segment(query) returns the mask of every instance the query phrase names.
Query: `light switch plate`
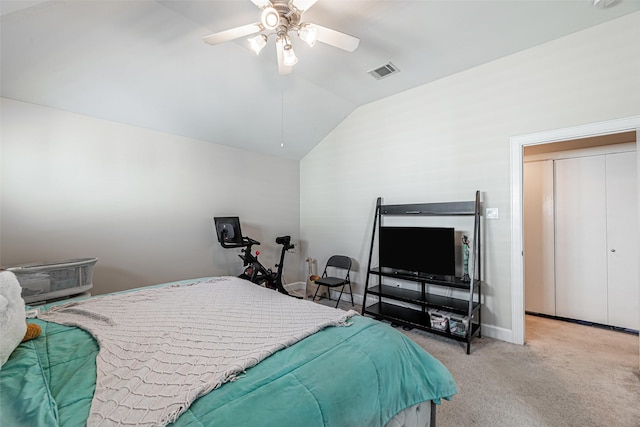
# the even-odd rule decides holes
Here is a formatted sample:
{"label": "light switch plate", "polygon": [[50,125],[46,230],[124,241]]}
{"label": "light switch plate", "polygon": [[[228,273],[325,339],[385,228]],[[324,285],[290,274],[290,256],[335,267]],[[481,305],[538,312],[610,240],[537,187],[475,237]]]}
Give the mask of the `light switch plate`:
{"label": "light switch plate", "polygon": [[488,219],[498,219],[499,217],[499,209],[497,208],[486,208],[486,212],[485,217]]}

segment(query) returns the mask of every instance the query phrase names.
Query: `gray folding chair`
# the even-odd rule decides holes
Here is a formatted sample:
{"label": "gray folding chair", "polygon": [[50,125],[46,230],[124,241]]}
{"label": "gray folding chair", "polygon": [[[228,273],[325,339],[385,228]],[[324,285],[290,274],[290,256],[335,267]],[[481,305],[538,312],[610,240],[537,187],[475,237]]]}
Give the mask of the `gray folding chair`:
{"label": "gray folding chair", "polygon": [[[337,308],[346,285],[348,285],[351,298],[352,307],[354,304],[351,284],[349,275],[352,263],[351,259],[349,257],[340,255],[333,255],[328,260],[321,278],[315,281],[317,287],[313,299],[314,302],[321,286],[327,286],[327,291],[328,299],[330,299],[330,288],[341,287],[341,291],[335,307]],[[338,270],[346,271],[345,276],[338,275],[339,271]],[[329,276],[328,271],[330,269],[329,271],[335,275]]]}

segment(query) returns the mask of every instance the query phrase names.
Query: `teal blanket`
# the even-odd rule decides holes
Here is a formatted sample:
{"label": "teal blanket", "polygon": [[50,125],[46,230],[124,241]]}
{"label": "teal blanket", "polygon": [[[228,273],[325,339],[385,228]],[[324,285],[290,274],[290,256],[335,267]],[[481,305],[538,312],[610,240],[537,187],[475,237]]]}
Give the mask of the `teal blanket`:
{"label": "teal blanket", "polygon": [[[384,426],[398,411],[422,401],[448,399],[457,393],[456,385],[447,368],[402,334],[387,325],[369,318],[354,316],[351,327],[329,327],[273,355],[247,371],[234,382],[228,383],[197,400],[172,426]],[[81,329],[38,320],[32,320],[43,328],[43,334],[36,339],[20,345],[0,371],[0,424],[10,426],[84,426],[95,388],[97,344],[90,334]]]}

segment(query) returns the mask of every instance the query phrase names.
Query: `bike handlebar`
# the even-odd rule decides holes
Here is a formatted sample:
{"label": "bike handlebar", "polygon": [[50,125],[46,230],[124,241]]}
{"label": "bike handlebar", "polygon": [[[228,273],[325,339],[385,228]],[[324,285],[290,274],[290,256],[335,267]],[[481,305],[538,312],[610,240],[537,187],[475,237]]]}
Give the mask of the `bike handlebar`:
{"label": "bike handlebar", "polygon": [[240,248],[249,247],[249,248],[253,245],[260,245],[260,242],[255,240],[248,237],[242,237],[242,239],[241,243],[231,243],[231,244],[223,242],[224,241],[220,242],[223,248]]}

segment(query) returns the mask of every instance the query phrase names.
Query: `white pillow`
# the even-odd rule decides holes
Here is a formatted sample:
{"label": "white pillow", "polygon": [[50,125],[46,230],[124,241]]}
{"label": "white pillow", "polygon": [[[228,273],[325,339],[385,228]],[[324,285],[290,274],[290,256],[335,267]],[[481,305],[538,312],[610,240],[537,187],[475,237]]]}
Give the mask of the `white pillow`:
{"label": "white pillow", "polygon": [[2,367],[16,347],[20,344],[26,333],[25,303],[21,296],[22,289],[14,273],[7,271],[0,271],[0,368]]}

